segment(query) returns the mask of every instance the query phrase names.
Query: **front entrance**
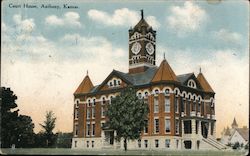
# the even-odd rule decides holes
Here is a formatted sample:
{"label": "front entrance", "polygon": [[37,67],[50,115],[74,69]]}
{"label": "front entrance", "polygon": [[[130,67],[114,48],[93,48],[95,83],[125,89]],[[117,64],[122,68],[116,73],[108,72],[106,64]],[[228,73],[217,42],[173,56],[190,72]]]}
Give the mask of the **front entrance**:
{"label": "front entrance", "polygon": [[186,140],[185,142],[184,140],[184,145],[185,149],[191,149],[192,147],[192,141],[190,140]]}
{"label": "front entrance", "polygon": [[201,124],[202,136],[205,138],[207,138],[209,125],[208,126],[208,122],[201,122]]}
{"label": "front entrance", "polygon": [[104,136],[105,134],[104,138],[105,137],[104,141],[104,145],[109,146],[113,145],[114,143],[114,131],[112,130],[104,130]]}

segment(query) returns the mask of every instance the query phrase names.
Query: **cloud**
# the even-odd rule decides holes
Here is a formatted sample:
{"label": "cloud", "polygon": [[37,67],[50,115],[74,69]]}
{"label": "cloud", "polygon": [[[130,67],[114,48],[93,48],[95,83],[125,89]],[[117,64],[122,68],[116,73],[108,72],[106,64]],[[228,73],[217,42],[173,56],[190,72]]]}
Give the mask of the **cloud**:
{"label": "cloud", "polygon": [[[125,50],[119,47],[113,46],[109,40],[102,36],[88,37],[82,36],[78,34],[66,34],[58,41],[52,41],[40,35],[36,35],[36,32],[33,33],[26,36],[22,33],[18,34],[14,40],[11,36],[13,29],[6,29],[8,30],[5,34],[5,38],[9,40],[2,40],[2,76],[1,78],[3,86],[10,87],[18,97],[17,103],[21,114],[26,114],[31,116],[35,125],[35,131],[37,132],[41,129],[38,123],[42,123],[46,110],[53,110],[57,117],[56,131],[72,131],[72,126],[67,126],[72,123],[73,103],[73,93],[80,83],[86,74],[86,70],[89,70],[89,74],[92,81],[95,85],[100,84],[115,66],[116,70],[127,71],[127,62],[122,58],[128,58]],[[9,28],[7,24],[5,28]]]}
{"label": "cloud", "polygon": [[53,26],[64,26],[77,27],[81,27],[81,24],[79,20],[80,20],[80,15],[78,13],[74,12],[67,12],[67,14],[66,12],[62,18],[61,18],[55,15],[51,15],[46,17],[45,19],[45,23]]}
{"label": "cloud", "polygon": [[110,26],[132,26],[136,24],[140,18],[139,14],[137,12],[130,10],[127,8],[121,8],[123,9],[118,9],[114,11],[113,15],[111,15],[106,12],[93,9],[89,10],[88,13],[89,18],[93,20],[104,24]]}
{"label": "cloud", "polygon": [[[94,9],[92,9],[88,11],[88,17],[93,20],[107,26],[125,26],[130,27],[128,26],[133,26],[138,23],[139,19],[140,21],[140,16],[138,12],[131,10],[127,8],[123,8],[115,10],[113,14],[110,14],[106,12]],[[152,16],[149,16],[145,18],[151,26],[156,29],[160,27],[160,23],[157,21],[156,17]]]}
{"label": "cloud", "polygon": [[232,32],[226,29],[219,29],[221,30],[212,32],[212,34],[213,38],[218,39],[216,40],[222,41],[226,43],[229,43],[240,44],[242,40],[242,35],[236,32]]}
{"label": "cloud", "polygon": [[16,14],[16,15],[13,16],[13,20],[16,26],[16,30],[24,33],[31,33],[35,28],[35,26],[34,19],[30,18],[31,19],[25,19],[23,20],[21,16],[21,15]]}
{"label": "cloud", "polygon": [[149,25],[151,25],[153,29],[158,29],[159,28],[161,24],[157,21],[156,17],[152,16],[148,16],[146,17],[146,21],[147,21]]}
{"label": "cloud", "polygon": [[178,35],[180,36],[184,36],[189,33],[191,32],[195,32],[200,29],[203,24],[205,23],[208,16],[204,10],[194,3],[189,1],[186,1],[183,7],[177,6],[173,6],[171,9],[171,15],[167,17],[167,26],[171,29],[175,30]]}

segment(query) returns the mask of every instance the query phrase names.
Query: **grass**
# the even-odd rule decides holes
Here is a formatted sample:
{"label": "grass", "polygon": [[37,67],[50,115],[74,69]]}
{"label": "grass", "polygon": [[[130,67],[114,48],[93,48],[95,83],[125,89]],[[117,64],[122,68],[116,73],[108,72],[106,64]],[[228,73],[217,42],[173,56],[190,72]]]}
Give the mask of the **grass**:
{"label": "grass", "polygon": [[35,148],[25,149],[19,148],[21,149],[1,149],[4,155],[5,154],[14,154],[19,155],[17,154],[34,155],[43,155],[41,154],[50,155],[159,155],[180,156],[229,156],[239,156],[246,155],[246,151],[205,151],[181,150],[175,151],[177,150],[129,150],[126,152],[123,150],[110,150],[106,149],[100,150],[90,150],[76,149],[56,148]]}

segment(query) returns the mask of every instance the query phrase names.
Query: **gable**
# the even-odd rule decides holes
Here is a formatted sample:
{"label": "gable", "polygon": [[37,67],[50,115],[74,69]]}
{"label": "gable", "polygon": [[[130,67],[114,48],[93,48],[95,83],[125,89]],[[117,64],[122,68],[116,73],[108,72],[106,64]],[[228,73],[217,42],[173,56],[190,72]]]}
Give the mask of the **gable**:
{"label": "gable", "polygon": [[128,85],[133,84],[128,80],[121,74],[122,73],[115,70],[113,70],[105,80],[97,87],[96,91],[103,90],[110,90],[112,89],[124,87]]}
{"label": "gable", "polygon": [[178,75],[177,77],[178,79],[181,83],[183,85],[191,88],[198,89],[202,90],[202,88],[199,82],[194,74],[195,73],[189,73],[187,74]]}

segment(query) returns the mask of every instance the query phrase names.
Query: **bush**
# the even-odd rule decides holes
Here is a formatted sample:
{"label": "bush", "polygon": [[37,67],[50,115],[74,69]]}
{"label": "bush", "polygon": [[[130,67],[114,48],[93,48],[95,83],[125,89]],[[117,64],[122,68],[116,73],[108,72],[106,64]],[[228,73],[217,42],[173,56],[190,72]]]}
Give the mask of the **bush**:
{"label": "bush", "polygon": [[237,142],[231,147],[234,149],[238,149],[240,146],[239,142]]}

